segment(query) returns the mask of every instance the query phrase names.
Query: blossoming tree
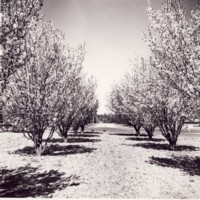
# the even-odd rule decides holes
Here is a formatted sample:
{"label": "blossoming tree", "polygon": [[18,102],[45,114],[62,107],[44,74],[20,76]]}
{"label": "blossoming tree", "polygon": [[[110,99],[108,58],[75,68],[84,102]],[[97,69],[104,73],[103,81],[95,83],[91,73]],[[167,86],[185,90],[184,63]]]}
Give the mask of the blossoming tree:
{"label": "blossoming tree", "polygon": [[1,0],[1,10],[2,18],[0,36],[0,44],[3,51],[2,59],[1,61],[2,65],[0,69],[1,70],[0,77],[1,86],[1,90],[5,89],[7,83],[10,75],[14,73],[17,69],[24,66],[25,59],[26,55],[26,50],[25,39],[30,30],[34,29],[35,25],[34,20],[36,22],[40,17],[39,12],[43,4],[43,0],[25,0],[27,1],[17,0],[13,1],[7,0]]}
{"label": "blossoming tree", "polygon": [[59,135],[63,138],[65,142],[67,142],[68,134],[68,132],[73,122],[77,117],[81,106],[83,102],[83,94],[84,76],[82,69],[82,63],[84,59],[85,53],[85,48],[83,44],[76,49],[72,49],[68,48],[68,54],[66,62],[67,68],[64,65],[61,72],[66,75],[63,76],[63,82],[59,92],[59,103],[57,109],[56,119],[55,119],[58,132]]}
{"label": "blossoming tree", "polygon": [[150,60],[146,68],[143,68],[142,71],[143,77],[141,77],[143,84],[141,84],[142,97],[140,102],[144,105],[144,111],[143,116],[146,121],[144,127],[149,124],[149,120],[152,124],[159,126],[162,135],[166,138],[169,143],[171,149],[174,150],[177,142],[178,137],[180,133],[186,117],[190,109],[190,106],[188,102],[187,98],[184,97],[167,82],[163,80],[161,76],[157,72]]}
{"label": "blossoming tree", "polygon": [[78,129],[81,128],[81,132],[84,132],[85,125],[93,121],[94,118],[97,114],[98,102],[97,98],[95,94],[96,86],[96,82],[92,79],[94,78],[89,78],[91,79],[86,79],[82,90],[83,92],[82,100],[83,100],[76,118],[74,121],[72,126],[74,131],[77,135],[78,131]]}
{"label": "blossoming tree", "polygon": [[162,78],[157,72],[151,59],[146,61],[144,59],[136,62],[129,73],[125,75],[125,77],[118,87],[115,87],[111,94],[111,98],[110,102],[112,110],[120,115],[125,116],[124,119],[126,119],[131,125],[136,124],[142,126],[146,131],[150,139],[152,139],[153,131],[154,133],[155,126],[159,126],[162,134],[168,141],[171,149],[174,150],[185,119],[189,112],[191,108],[187,99],[183,96]]}
{"label": "blossoming tree", "polygon": [[60,72],[59,68],[65,60],[62,54],[63,50],[62,42],[63,40],[63,35],[56,29],[54,29],[51,23],[41,20],[37,25],[37,27],[29,33],[26,39],[27,51],[26,64],[10,76],[10,80],[5,91],[3,112],[6,120],[10,123],[20,128],[26,137],[30,139],[34,142],[35,150],[38,155],[41,155],[44,150],[43,139],[44,132],[50,127],[50,131],[46,143],[51,137],[54,130],[54,126],[53,122],[55,117],[56,110],[58,103],[58,97],[57,99],[59,88],[61,87],[63,75]]}
{"label": "blossoming tree", "polygon": [[160,76],[165,80],[175,89],[188,99],[189,103],[193,105],[193,109],[191,109],[190,117],[199,118],[199,111],[200,83],[200,67],[199,69],[200,61],[200,7],[199,5],[195,7],[191,10],[186,9],[185,5],[179,1],[168,1],[162,5],[160,9],[156,11],[151,7],[151,4],[149,0],[147,11],[149,20],[148,33],[146,37],[147,44],[148,44],[152,52],[152,57],[154,61],[154,68],[158,71]]}

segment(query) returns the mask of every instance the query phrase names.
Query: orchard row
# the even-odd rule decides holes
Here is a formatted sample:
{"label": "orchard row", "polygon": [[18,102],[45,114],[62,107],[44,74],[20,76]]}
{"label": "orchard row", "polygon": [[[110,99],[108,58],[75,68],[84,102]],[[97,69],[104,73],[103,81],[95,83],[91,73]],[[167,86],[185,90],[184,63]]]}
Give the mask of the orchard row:
{"label": "orchard row", "polygon": [[141,127],[145,129],[151,139],[156,126],[158,126],[162,134],[168,141],[172,150],[176,147],[177,140],[186,119],[195,121],[200,119],[200,7],[198,6],[189,11],[181,1],[169,1],[163,4],[161,8],[157,11],[153,10],[149,0],[147,9],[149,22],[148,32],[144,37],[151,51],[149,58],[138,58],[133,63],[132,69],[124,75],[121,82],[114,85],[109,100],[109,105],[110,109],[114,115],[118,116],[119,120],[129,125],[133,126],[138,134]]}
{"label": "orchard row", "polygon": [[[96,81],[91,77],[89,77],[84,73],[82,64],[85,56],[85,45],[80,45],[76,48],[72,48],[64,44],[64,34],[59,30],[53,27],[52,23],[44,19],[39,14],[42,4],[42,0],[29,0],[24,2],[20,1],[2,1],[2,8],[3,19],[2,24],[2,45],[3,49],[1,75],[1,109],[3,116],[3,122],[11,124],[24,133],[24,136],[30,139],[34,142],[36,152],[39,156],[43,153],[45,146],[52,136],[55,131],[66,141],[70,127],[72,127],[76,133],[80,126],[83,130],[86,124],[91,121],[96,114],[98,106],[98,102],[95,94],[96,86]],[[45,131],[49,133],[48,138],[43,142]]]}

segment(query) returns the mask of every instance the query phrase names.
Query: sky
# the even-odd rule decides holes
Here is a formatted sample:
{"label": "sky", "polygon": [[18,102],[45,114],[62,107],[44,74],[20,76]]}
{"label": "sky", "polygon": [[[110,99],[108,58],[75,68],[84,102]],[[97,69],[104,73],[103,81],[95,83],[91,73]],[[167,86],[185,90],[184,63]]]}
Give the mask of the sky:
{"label": "sky", "polygon": [[[56,28],[58,28],[65,33],[65,43],[75,47],[79,44],[86,43],[86,57],[83,64],[84,70],[88,75],[92,75],[96,78],[98,85],[96,93],[99,101],[99,105],[98,114],[108,113],[106,106],[107,102],[106,101],[113,83],[120,80],[126,70],[127,71],[130,67],[130,60],[133,60],[136,55],[147,57],[151,53],[145,43],[143,35],[147,30],[148,21],[146,9],[147,5],[147,0],[44,0],[44,5],[42,9],[42,12],[47,20],[51,20]],[[164,0],[151,0],[152,6],[155,10],[159,8]],[[185,0],[192,7],[199,0]]]}

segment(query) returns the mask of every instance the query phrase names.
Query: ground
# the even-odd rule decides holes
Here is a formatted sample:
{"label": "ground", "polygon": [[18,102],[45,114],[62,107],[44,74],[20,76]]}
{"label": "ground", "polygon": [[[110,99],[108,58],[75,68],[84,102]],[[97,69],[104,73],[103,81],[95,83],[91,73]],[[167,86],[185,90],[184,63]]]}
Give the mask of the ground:
{"label": "ground", "polygon": [[59,197],[63,198],[67,197],[74,198],[78,197],[83,198],[169,198],[200,198],[200,128],[198,127],[192,129],[190,134],[185,128],[179,137],[177,151],[172,151],[168,150],[167,142],[157,129],[153,141],[149,141],[143,130],[140,137],[135,136],[132,128],[121,125],[111,124],[96,124],[88,127],[85,133],[78,136],[70,135],[68,143],[64,143],[56,134],[47,147],[44,155],[40,157],[36,156],[32,147],[32,142],[23,137],[21,133],[0,133],[0,143],[1,147],[0,158],[0,197]]}

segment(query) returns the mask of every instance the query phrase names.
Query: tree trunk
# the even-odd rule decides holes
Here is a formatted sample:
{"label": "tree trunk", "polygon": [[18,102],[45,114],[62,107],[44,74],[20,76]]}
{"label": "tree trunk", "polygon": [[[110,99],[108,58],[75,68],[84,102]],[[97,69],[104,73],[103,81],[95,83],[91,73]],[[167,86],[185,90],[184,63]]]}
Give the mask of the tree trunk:
{"label": "tree trunk", "polygon": [[148,130],[147,133],[150,140],[152,140],[153,134],[154,133],[150,130]]}
{"label": "tree trunk", "polygon": [[68,138],[66,137],[63,138],[63,139],[66,144],[68,142]]}
{"label": "tree trunk", "polygon": [[78,135],[78,129],[77,128],[73,128],[73,130],[76,136]]}
{"label": "tree trunk", "polygon": [[169,143],[170,148],[171,150],[175,150],[176,145],[178,137],[181,132],[181,130],[183,126],[185,118],[186,117],[182,117],[178,122],[176,121],[170,124],[166,124],[165,122],[165,124],[159,123],[159,125],[162,135],[166,138]]}
{"label": "tree trunk", "polygon": [[63,139],[66,144],[68,141],[68,132],[65,132],[63,135]]}
{"label": "tree trunk", "polygon": [[[4,119],[3,121],[3,116],[2,107],[0,105],[0,123],[4,124],[3,123]],[[0,101],[0,103],[1,103],[1,102]]]}
{"label": "tree trunk", "polygon": [[66,144],[68,141],[68,132],[65,132],[63,131],[59,133],[59,134]]}
{"label": "tree trunk", "polygon": [[60,129],[60,131],[59,135],[60,135],[66,144],[68,141],[68,133],[69,127],[62,127],[62,129]]}
{"label": "tree trunk", "polygon": [[84,133],[84,130],[85,126],[83,125],[79,126],[81,127],[81,133]]}
{"label": "tree trunk", "polygon": [[176,146],[177,141],[177,137],[179,137],[174,134],[173,137],[172,137],[168,140],[170,148],[170,149],[174,151]]}
{"label": "tree trunk", "polygon": [[38,156],[41,156],[45,149],[45,146],[42,145],[42,138],[37,135],[35,135],[34,139],[35,151]]}
{"label": "tree trunk", "polygon": [[141,135],[140,134],[140,131],[141,125],[133,125],[134,128],[137,136]]}
{"label": "tree trunk", "polygon": [[152,140],[153,135],[155,128],[154,126],[143,126],[148,135],[149,139]]}

